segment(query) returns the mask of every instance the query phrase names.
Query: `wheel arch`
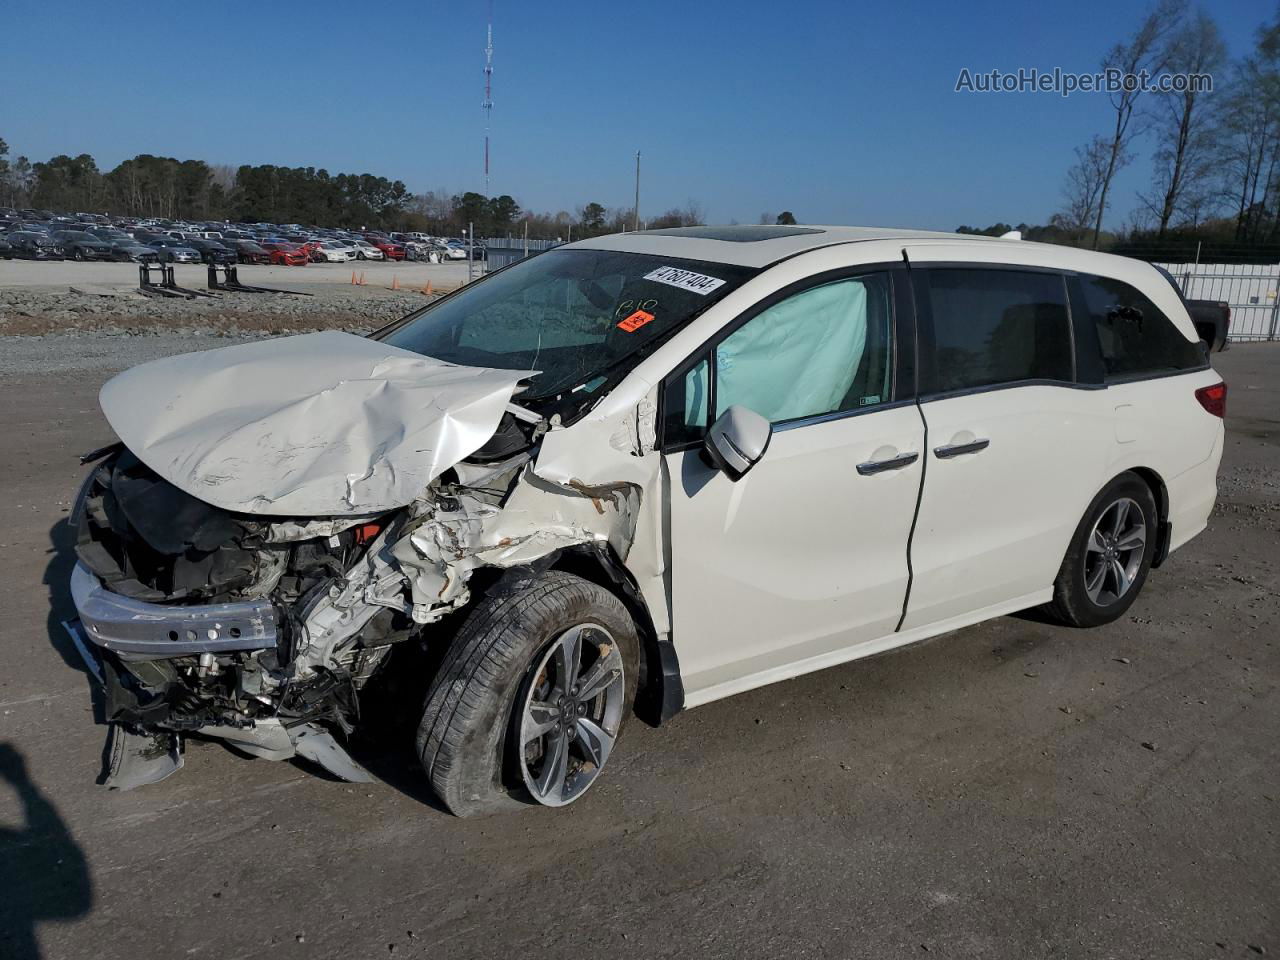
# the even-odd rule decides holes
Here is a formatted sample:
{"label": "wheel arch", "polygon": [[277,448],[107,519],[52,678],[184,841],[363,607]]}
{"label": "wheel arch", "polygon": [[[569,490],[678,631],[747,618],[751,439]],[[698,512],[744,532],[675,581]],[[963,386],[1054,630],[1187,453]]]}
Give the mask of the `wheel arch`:
{"label": "wheel arch", "polygon": [[651,726],[659,726],[684,708],[684,690],[677,654],[669,636],[659,635],[647,604],[633,576],[608,544],[591,542],[557,549],[530,564],[506,569],[481,568],[472,576],[471,584],[474,597],[523,590],[542,572],[553,569],[573,574],[599,586],[618,597],[633,618],[642,644],[641,671],[635,707],[636,716]]}
{"label": "wheel arch", "polygon": [[637,626],[642,644],[641,673],[635,708],[638,717],[652,726],[658,726],[679,712],[684,707],[684,691],[677,654],[669,636],[661,636],[658,632],[647,604],[633,576],[608,544],[592,542],[558,550],[549,568],[573,573],[615,594],[627,608]]}
{"label": "wheel arch", "polygon": [[1157,534],[1156,551],[1151,565],[1153,569],[1159,567],[1168,556],[1172,530],[1169,518],[1170,504],[1168,490],[1160,474],[1152,468],[1144,466],[1133,466],[1108,480],[1108,485],[1124,473],[1133,473],[1146,484],[1151,491],[1157,507]]}

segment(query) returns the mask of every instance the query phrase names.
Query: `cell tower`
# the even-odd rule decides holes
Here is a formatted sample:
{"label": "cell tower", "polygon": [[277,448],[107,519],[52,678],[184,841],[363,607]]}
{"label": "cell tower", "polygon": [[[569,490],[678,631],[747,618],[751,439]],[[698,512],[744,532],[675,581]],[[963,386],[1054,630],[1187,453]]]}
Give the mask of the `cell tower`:
{"label": "cell tower", "polygon": [[488,2],[487,44],[485,49],[486,61],[484,70],[485,80],[485,93],[482,108],[484,112],[485,122],[484,151],[484,168],[485,196],[489,196],[490,184],[490,133],[491,113],[493,105],[491,94],[492,62],[493,58],[492,25],[492,0]]}

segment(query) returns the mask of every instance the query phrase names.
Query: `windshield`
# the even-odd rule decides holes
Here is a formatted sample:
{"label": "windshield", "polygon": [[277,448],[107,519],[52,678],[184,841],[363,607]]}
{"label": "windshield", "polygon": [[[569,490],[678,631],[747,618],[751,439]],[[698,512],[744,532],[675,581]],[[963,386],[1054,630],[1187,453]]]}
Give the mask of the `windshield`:
{"label": "windshield", "polygon": [[645,350],[748,279],[757,271],[745,267],[623,252],[572,249],[543,253],[503,270],[412,316],[380,338],[396,346],[456,364],[541,371],[523,398],[549,398],[593,379],[629,359],[637,359]]}

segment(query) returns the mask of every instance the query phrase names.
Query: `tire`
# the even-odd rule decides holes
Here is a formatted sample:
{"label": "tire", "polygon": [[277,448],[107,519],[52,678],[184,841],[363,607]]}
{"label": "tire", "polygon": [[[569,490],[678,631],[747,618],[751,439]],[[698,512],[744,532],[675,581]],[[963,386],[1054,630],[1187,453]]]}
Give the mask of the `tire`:
{"label": "tire", "polygon": [[[545,661],[557,652],[561,639],[580,627],[583,631],[582,650],[616,658],[622,672],[621,683],[614,682],[610,722],[615,743],[632,708],[638,680],[640,643],[633,620],[619,599],[607,590],[580,577],[560,571],[548,571],[517,590],[487,596],[473,607],[447,650],[427,697],[417,737],[418,754],[436,795],[457,817],[486,814],[540,802],[559,806],[577,799],[593,785],[613,749],[586,775],[587,764],[581,760],[583,739],[579,739],[577,772],[560,781],[562,788],[585,774],[589,779],[572,797],[559,802],[538,799],[527,786],[526,753],[521,742],[521,722],[533,690],[550,676]],[[606,632],[615,644],[599,643],[598,631]],[[587,631],[597,638],[597,647],[590,644]]]}
{"label": "tire", "polygon": [[74,248],[72,252],[72,259],[75,261],[83,261],[83,254],[80,249]]}
{"label": "tire", "polygon": [[[1156,502],[1150,487],[1142,478],[1131,472],[1116,477],[1094,498],[1073,536],[1054,585],[1054,600],[1043,609],[1054,619],[1065,625],[1079,627],[1093,627],[1111,623],[1125,614],[1141,591],[1155,555],[1159,520]],[[1135,508],[1141,519],[1141,546],[1125,550],[1124,545],[1134,543],[1130,530],[1138,529]],[[1114,520],[1123,513],[1124,519],[1118,538]],[[1100,539],[1094,540],[1095,527],[1099,529]],[[1116,588],[1126,581],[1127,585],[1121,591]]]}
{"label": "tire", "polygon": [[363,261],[367,258],[363,251],[358,251],[355,259]]}

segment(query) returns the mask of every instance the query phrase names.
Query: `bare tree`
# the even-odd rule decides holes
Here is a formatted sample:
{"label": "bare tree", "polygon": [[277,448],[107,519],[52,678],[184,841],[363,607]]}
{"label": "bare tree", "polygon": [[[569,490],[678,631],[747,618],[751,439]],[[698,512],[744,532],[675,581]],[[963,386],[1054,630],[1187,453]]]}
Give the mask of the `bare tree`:
{"label": "bare tree", "polygon": [[[1076,161],[1067,173],[1063,188],[1064,209],[1053,217],[1051,223],[1068,234],[1073,243],[1080,243],[1096,225],[1109,179],[1129,162],[1130,156],[1124,149],[1117,153],[1112,142],[1101,136],[1095,136],[1090,142],[1075,149]],[[1096,250],[1098,233],[1093,233],[1093,245]]]}
{"label": "bare tree", "polygon": [[1260,238],[1266,217],[1267,201],[1280,153],[1280,92],[1275,71],[1261,58],[1252,56],[1238,64],[1222,105],[1222,120],[1218,133],[1218,169],[1222,178],[1223,190],[1236,208],[1236,239],[1243,242]]}
{"label": "bare tree", "polygon": [[[1153,75],[1164,71],[1170,56],[1170,39],[1178,32],[1185,12],[1186,0],[1158,0],[1132,37],[1113,46],[1101,63],[1105,71],[1118,71],[1126,79],[1135,77],[1143,72]],[[1107,161],[1094,214],[1092,248],[1097,249],[1111,183],[1124,164],[1132,138],[1140,132],[1141,124],[1135,121],[1135,111],[1142,92],[1140,84],[1124,82],[1119,90],[1109,95],[1115,117],[1112,133],[1103,141],[1108,147]]]}
{"label": "bare tree", "polygon": [[[1189,209],[1194,208],[1196,220],[1201,216],[1212,192],[1210,183],[1215,171],[1214,153],[1215,147],[1208,97],[1212,92],[1196,89],[1189,84],[1185,91],[1159,95],[1154,102],[1152,114],[1157,146],[1155,152],[1152,190],[1139,199],[1154,217],[1159,237],[1163,238],[1175,216],[1187,220]],[[1226,48],[1216,23],[1207,13],[1200,11],[1182,26],[1171,39],[1167,68],[1174,73],[1213,75],[1226,61]]]}

